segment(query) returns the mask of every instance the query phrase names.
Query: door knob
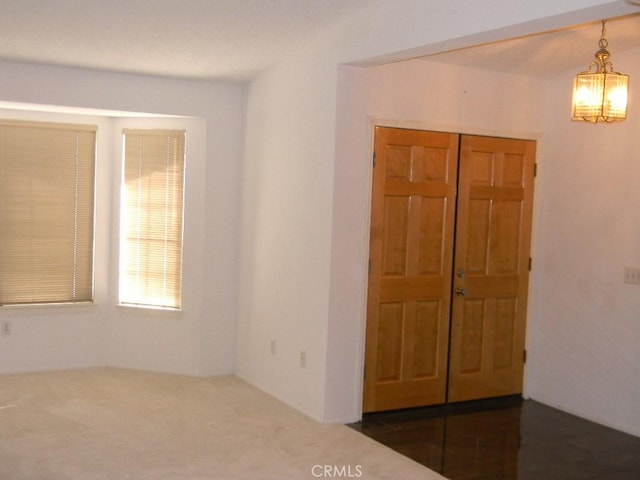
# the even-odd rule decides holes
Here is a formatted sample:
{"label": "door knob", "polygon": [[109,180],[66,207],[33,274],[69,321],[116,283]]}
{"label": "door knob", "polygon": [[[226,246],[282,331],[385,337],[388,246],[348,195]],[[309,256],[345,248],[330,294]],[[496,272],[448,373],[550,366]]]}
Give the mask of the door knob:
{"label": "door knob", "polygon": [[462,288],[457,288],[455,292],[458,297],[465,297],[467,293],[466,289]]}

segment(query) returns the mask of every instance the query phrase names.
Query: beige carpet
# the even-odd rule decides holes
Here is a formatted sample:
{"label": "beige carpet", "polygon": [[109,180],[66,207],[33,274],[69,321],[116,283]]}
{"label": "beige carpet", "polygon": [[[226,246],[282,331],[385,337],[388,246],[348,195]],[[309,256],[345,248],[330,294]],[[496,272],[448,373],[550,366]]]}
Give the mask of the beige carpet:
{"label": "beige carpet", "polygon": [[9,375],[0,375],[0,480],[103,480],[130,479],[134,480],[249,479],[253,480],[335,478],[387,479],[443,479],[439,475],[344,426],[319,424],[235,377],[198,378],[105,368],[71,371]]}

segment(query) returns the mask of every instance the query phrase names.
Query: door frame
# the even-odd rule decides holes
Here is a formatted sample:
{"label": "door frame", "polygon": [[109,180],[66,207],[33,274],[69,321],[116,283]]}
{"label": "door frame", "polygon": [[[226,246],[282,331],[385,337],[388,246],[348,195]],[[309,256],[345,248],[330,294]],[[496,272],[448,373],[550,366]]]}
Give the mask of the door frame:
{"label": "door frame", "polygon": [[[403,128],[441,132],[457,133],[461,135],[472,135],[535,140],[538,146],[536,158],[536,164],[540,164],[540,154],[543,150],[540,136],[530,131],[498,131],[479,128],[471,128],[461,129],[453,126],[426,121],[394,119],[367,115],[366,151],[367,179],[366,188],[365,209],[366,221],[361,224],[363,229],[360,233],[362,240],[362,254],[361,263],[363,270],[361,285],[361,308],[359,334],[356,344],[358,352],[359,363],[357,367],[357,379],[356,392],[358,418],[362,420],[363,412],[365,358],[367,317],[368,291],[368,265],[370,253],[370,231],[371,227],[373,172],[373,156],[375,149],[375,127]],[[525,328],[525,349],[531,354],[531,322],[534,304],[535,284],[534,268],[529,278],[529,290],[526,314],[527,321]],[[535,235],[537,220],[537,206],[538,196],[534,194],[531,231],[530,256],[535,260]],[[527,391],[527,364],[525,362],[523,376],[523,398],[528,398]]]}

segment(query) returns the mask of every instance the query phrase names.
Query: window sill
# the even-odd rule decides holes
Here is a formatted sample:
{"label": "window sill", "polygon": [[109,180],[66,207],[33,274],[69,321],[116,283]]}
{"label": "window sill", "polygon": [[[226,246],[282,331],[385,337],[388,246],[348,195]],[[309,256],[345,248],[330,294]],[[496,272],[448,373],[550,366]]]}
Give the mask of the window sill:
{"label": "window sill", "polygon": [[69,307],[73,308],[82,307],[95,307],[96,303],[92,301],[88,302],[71,302],[49,303],[41,303],[19,304],[5,304],[7,305],[0,304],[0,310],[11,309],[27,309],[62,308]]}
{"label": "window sill", "polygon": [[149,305],[135,304],[124,303],[120,303],[116,306],[127,309],[135,309],[155,311],[159,311],[176,313],[180,313],[183,311],[182,308],[166,307]]}

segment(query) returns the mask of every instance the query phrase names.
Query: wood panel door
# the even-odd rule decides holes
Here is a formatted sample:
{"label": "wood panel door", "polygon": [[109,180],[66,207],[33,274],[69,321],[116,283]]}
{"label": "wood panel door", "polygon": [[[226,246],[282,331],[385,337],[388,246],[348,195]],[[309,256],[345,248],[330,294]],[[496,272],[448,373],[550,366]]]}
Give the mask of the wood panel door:
{"label": "wood panel door", "polygon": [[448,401],[452,402],[522,393],[522,388],[531,227],[535,149],[535,142],[531,141],[473,136],[462,136],[461,140],[455,251],[454,289],[450,348],[449,385]]}
{"label": "wood panel door", "polygon": [[535,142],[529,141],[377,127],[375,137],[366,346],[365,353],[364,412],[414,407],[521,393],[523,372],[535,153]]}
{"label": "wood panel door", "polygon": [[372,219],[371,227],[367,330],[365,354],[364,410],[368,412],[443,403],[446,396],[449,325],[458,146],[458,135],[413,130],[377,127],[375,133],[375,156],[373,176]]}

